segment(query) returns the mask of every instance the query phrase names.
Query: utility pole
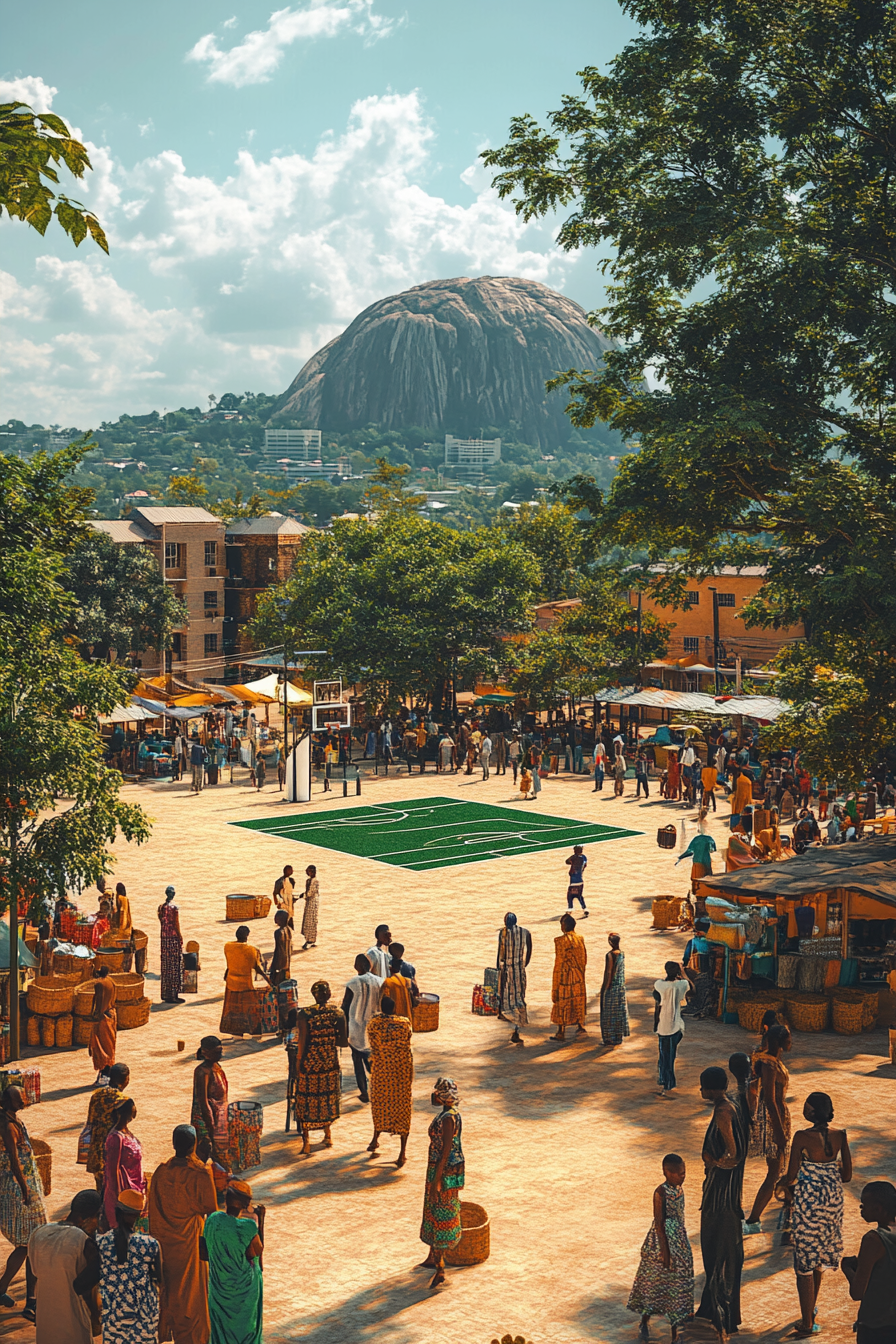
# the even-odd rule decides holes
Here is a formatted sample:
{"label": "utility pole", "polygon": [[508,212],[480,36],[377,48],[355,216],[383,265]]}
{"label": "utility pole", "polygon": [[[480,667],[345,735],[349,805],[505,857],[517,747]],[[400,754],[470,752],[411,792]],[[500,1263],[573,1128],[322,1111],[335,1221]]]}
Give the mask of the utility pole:
{"label": "utility pole", "polygon": [[[13,807],[11,811],[10,834],[9,895],[9,986],[10,1060],[20,1059],[19,971],[18,952],[18,876],[16,860],[18,843],[18,825]],[[13,798],[12,803],[19,801]]]}
{"label": "utility pole", "polygon": [[713,616],[713,634],[715,695],[720,694],[719,652],[719,620],[718,595],[716,587],[710,586],[709,590],[712,594]]}

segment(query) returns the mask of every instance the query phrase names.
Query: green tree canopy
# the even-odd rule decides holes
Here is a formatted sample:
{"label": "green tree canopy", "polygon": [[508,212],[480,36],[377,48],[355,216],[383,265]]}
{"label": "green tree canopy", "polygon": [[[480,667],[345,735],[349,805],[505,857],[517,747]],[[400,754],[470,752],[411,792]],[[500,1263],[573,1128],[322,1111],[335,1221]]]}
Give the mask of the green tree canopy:
{"label": "green tree canopy", "polygon": [[91,658],[105,660],[113,653],[119,661],[150,648],[164,650],[170,647],[173,630],[187,622],[187,609],[164,579],[155,556],[142,545],[118,545],[104,532],[92,530],[67,557],[63,580],[64,586],[76,602],[69,619],[69,629]]}
{"label": "green tree canopy", "polygon": [[62,164],[79,180],[92,166],[84,144],[73,138],[65,122],[55,114],[36,114],[25,102],[0,103],[0,217],[5,209],[10,218],[21,219],[44,236],[53,216],[78,247],[88,233],[102,250],[108,254],[108,243],[104,232],[95,215],[78,202],[57,191],[59,176],[55,167]]}
{"label": "green tree canopy", "polygon": [[495,527],[527,548],[538,560],[542,575],[541,598],[546,601],[575,597],[580,590],[585,563],[582,532],[574,513],[564,502],[524,504],[517,510],[500,510],[496,516]]}
{"label": "green tree canopy", "polygon": [[389,514],[416,514],[425,507],[426,499],[424,495],[407,489],[405,479],[411,470],[408,465],[393,465],[383,457],[377,457],[375,470],[371,473],[363,498],[366,509],[377,516]]}
{"label": "green tree canopy", "polygon": [[[624,7],[645,29],[603,73],[586,68],[581,95],[568,97],[546,132],[527,115],[513,122],[509,144],[484,156],[525,217],[570,207],[558,237],[565,248],[598,247],[611,284],[598,321],[619,343],[601,371],[569,370],[555,381],[571,390],[570,418],[579,426],[605,420],[640,449],[624,459],[608,493],[586,477],[574,481],[569,501],[588,510],[600,540],[646,548],[651,558],[675,557],[684,572],[704,576],[720,563],[767,565],[767,583],[749,618],[760,625],[806,624],[808,648],[784,654],[781,690],[797,697],[796,709],[775,730],[803,747],[809,764],[849,782],[861,777],[877,747],[896,745],[896,326],[892,299],[896,258],[896,209],[891,184],[896,133],[896,33],[893,3],[857,4],[850,0],[630,0]],[[648,368],[662,381],[652,391],[642,380]]]}
{"label": "green tree canopy", "polygon": [[386,512],[378,522],[336,520],[331,532],[309,534],[302,547],[301,562],[284,586],[267,590],[260,599],[253,634],[267,646],[282,642],[286,630],[293,647],[327,648],[329,656],[315,665],[322,676],[336,672],[367,686],[371,701],[395,704],[401,696],[422,697],[437,705],[448,703],[451,682],[458,664],[469,670],[492,665],[504,634],[529,628],[529,607],[539,587],[538,562],[519,542],[485,528],[463,534],[400,509]]}

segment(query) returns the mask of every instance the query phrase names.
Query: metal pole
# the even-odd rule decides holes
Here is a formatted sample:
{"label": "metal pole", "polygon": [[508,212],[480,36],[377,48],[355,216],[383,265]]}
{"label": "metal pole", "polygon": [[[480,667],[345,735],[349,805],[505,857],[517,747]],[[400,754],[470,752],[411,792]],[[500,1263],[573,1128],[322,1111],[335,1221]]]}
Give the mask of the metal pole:
{"label": "metal pole", "polygon": [[[286,639],[284,629],[283,667],[284,673],[283,696],[284,738],[284,749],[285,765],[289,760],[289,724],[287,708],[287,689],[286,691],[288,673],[287,666],[288,665]],[[293,791],[295,797],[295,780],[293,780]]]}
{"label": "metal pole", "polygon": [[715,694],[720,694],[720,675],[718,663],[719,657],[719,624],[718,593],[715,587],[710,586],[709,590],[712,594],[713,612],[713,637]]}
{"label": "metal pole", "polygon": [[20,1055],[19,986],[18,941],[18,881],[16,860],[18,837],[18,826],[13,812],[10,828],[10,854],[9,877],[10,881],[9,912],[9,1008],[10,1034],[10,1060],[18,1060]]}

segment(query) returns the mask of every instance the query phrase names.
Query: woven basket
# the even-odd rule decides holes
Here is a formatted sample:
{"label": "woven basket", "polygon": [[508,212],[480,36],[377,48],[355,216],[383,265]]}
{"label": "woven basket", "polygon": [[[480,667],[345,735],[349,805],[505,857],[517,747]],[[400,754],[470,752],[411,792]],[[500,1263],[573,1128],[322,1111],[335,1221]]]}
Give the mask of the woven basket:
{"label": "woven basket", "polygon": [[34,1014],[28,1017],[26,1024],[26,1038],[28,1046],[36,1046],[40,1044],[40,1018]]}
{"label": "woven basket", "polygon": [[668,929],[670,921],[670,901],[666,898],[661,897],[653,900],[652,904],[653,928],[662,929]]}
{"label": "woven basket", "polygon": [[674,849],[677,843],[677,828],[674,824],[670,824],[657,830],[657,843],[660,848],[667,849]]}
{"label": "woven basket", "polygon": [[92,1033],[92,1022],[87,1018],[76,1015],[73,1019],[73,1044],[77,1046],[88,1046]]}
{"label": "woven basket", "polygon": [[830,1018],[830,1000],[823,995],[792,996],[788,994],[785,998],[785,1014],[792,1029],[805,1032],[819,1032],[827,1029]]}
{"label": "woven basket", "polygon": [[147,948],[148,944],[148,933],[134,928],[132,931],[132,940],[135,951],[139,951]]}
{"label": "woven basket", "polygon": [[77,977],[77,984],[93,977],[93,958],[78,957],[71,954],[66,954],[55,952],[53,956],[53,972],[55,976]]}
{"label": "woven basket", "polygon": [[70,976],[54,976],[37,976],[29,986],[27,993],[28,1008],[32,1013],[49,1016],[57,1016],[72,1013],[74,989],[77,979]]}
{"label": "woven basket", "polygon": [[431,993],[421,993],[420,1000],[417,1005],[412,1007],[412,1025],[414,1033],[424,1033],[438,1030],[440,1005],[439,996]]}
{"label": "woven basket", "polygon": [[863,1031],[873,1027],[879,1011],[879,991],[863,991]]}
{"label": "woven basket", "polygon": [[739,1024],[742,1028],[757,1036],[761,1030],[762,1020],[766,1012],[770,1010],[780,1013],[784,1006],[784,998],[750,998],[736,1003]]}
{"label": "woven basket", "polygon": [[32,1138],[31,1145],[36,1165],[40,1176],[44,1194],[49,1195],[52,1189],[52,1151],[48,1143],[42,1139]]}
{"label": "woven basket", "polygon": [[834,1031],[840,1034],[859,1034],[862,1030],[864,1004],[850,1002],[840,998],[834,998],[832,1014]]}
{"label": "woven basket", "polygon": [[55,1043],[57,1048],[70,1048],[72,1044],[73,1028],[73,1017],[70,1015],[65,1015],[55,1020],[56,1031],[55,1034]]}
{"label": "woven basket", "polygon": [[471,1202],[461,1201],[460,1207],[462,1231],[461,1239],[445,1251],[445,1264],[455,1266],[481,1264],[490,1257],[490,1226],[488,1214],[483,1207]]}
{"label": "woven basket", "polygon": [[56,1019],[51,1016],[41,1016],[39,1019],[41,1044],[44,1048],[53,1048],[56,1043]]}
{"label": "woven basket", "polygon": [[126,957],[130,955],[125,949],[98,948],[94,963],[94,975],[101,966],[107,966],[110,972],[119,973],[124,971]]}
{"label": "woven basket", "polygon": [[226,896],[226,921],[231,922],[241,922],[256,918],[256,902],[258,898],[253,896],[237,895]]}
{"label": "woven basket", "polygon": [[118,1030],[126,1030],[144,1026],[149,1022],[151,1003],[150,998],[144,997],[141,999],[116,1005]]}
{"label": "woven basket", "polygon": [[72,1012],[76,1018],[87,1018],[93,1013],[95,1000],[94,991],[95,981],[85,982],[75,990]]}
{"label": "woven basket", "polygon": [[144,998],[144,976],[131,972],[113,973],[110,977],[116,987],[116,1007],[118,1008],[125,1003]]}
{"label": "woven basket", "polygon": [[255,898],[255,918],[266,918],[270,912],[272,904],[272,899],[267,896],[260,896]]}

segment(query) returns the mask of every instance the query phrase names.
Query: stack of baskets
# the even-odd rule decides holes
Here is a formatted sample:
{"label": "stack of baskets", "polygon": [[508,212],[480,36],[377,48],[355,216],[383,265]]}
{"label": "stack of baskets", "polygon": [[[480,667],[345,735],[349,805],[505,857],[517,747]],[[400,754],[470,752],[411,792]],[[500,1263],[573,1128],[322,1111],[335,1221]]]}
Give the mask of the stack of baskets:
{"label": "stack of baskets", "polygon": [[796,991],[787,991],[785,995],[785,1014],[788,1022],[793,1030],[805,1032],[819,1032],[827,1029],[830,1017],[830,1002],[827,995]]}
{"label": "stack of baskets", "polygon": [[55,951],[52,960],[52,972],[54,976],[67,976],[78,977],[80,981],[92,979],[94,974],[94,957],[80,957]]}
{"label": "stack of baskets", "polygon": [[256,896],[244,894],[235,894],[226,896],[226,921],[231,922],[242,922],[259,918],[265,918],[269,915],[272,904],[271,898],[266,896]]}
{"label": "stack of baskets", "polygon": [[146,969],[148,942],[148,933],[134,928],[132,932],[132,941],[134,949],[134,971],[141,975],[145,974]]}
{"label": "stack of baskets", "polygon": [[841,1034],[858,1034],[873,1027],[879,1008],[879,991],[862,990],[857,988],[839,987],[832,992],[832,1013],[834,1030]]}
{"label": "stack of baskets", "polygon": [[46,1049],[57,1045],[66,1049],[72,1045],[73,1026],[72,1014],[75,989],[80,983],[80,972],[66,975],[37,976],[28,987],[27,1002],[30,1014],[26,1026],[26,1038],[29,1045],[43,1045]]}
{"label": "stack of baskets", "polygon": [[[124,1030],[145,1025],[149,1019],[151,1003],[144,995],[144,976],[131,972],[112,973],[111,978],[116,987],[116,1011],[118,1030]],[[94,983],[86,982],[75,991],[73,1004],[74,1020],[74,1044],[85,1045],[89,1043],[92,1027],[91,1017],[94,1004]]]}
{"label": "stack of baskets", "polygon": [[683,922],[683,911],[687,904],[687,898],[676,896],[656,897],[652,902],[653,928],[664,929],[677,927]]}
{"label": "stack of baskets", "polygon": [[784,1007],[785,1000],[783,995],[778,995],[771,991],[760,991],[745,998],[736,1000],[736,1007],[739,1025],[755,1035],[759,1035],[765,1013],[771,1010],[780,1015]]}

